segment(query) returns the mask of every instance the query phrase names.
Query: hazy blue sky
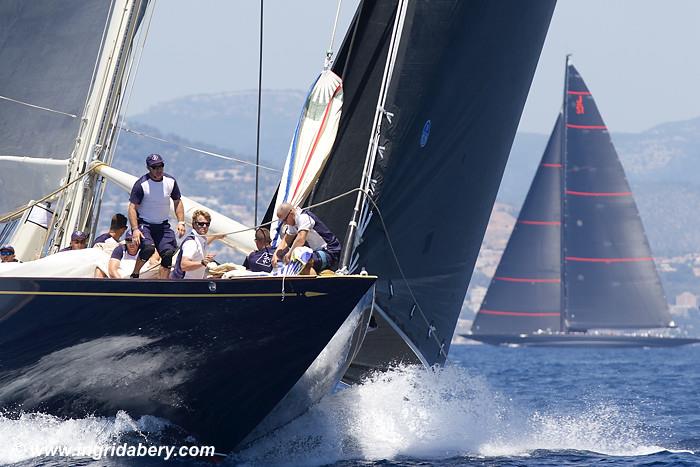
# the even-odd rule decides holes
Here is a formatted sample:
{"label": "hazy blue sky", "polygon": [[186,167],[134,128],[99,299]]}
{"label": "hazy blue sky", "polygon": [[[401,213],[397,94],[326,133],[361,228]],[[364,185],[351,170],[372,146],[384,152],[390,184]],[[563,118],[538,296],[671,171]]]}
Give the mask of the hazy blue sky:
{"label": "hazy blue sky", "polygon": [[[660,123],[700,116],[700,0],[560,0],[556,8],[519,130],[546,133],[550,131],[561,102],[564,55],[573,52],[575,64],[587,82],[611,131],[642,131]],[[255,89],[257,85],[259,2],[252,0],[160,0],[157,4],[128,112],[137,113],[156,103],[185,95]],[[322,65],[324,52],[329,42],[337,3],[332,0],[265,0],[265,21],[263,89],[306,89]],[[359,0],[343,0],[341,18],[336,39],[337,49]]]}

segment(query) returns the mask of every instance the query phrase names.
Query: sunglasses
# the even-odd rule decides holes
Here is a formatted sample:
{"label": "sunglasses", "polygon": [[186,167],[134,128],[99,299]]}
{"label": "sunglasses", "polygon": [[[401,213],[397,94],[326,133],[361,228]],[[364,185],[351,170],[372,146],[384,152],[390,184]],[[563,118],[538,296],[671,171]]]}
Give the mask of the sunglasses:
{"label": "sunglasses", "polygon": [[15,254],[9,251],[2,251],[1,253],[0,251],[0,256],[9,256]]}
{"label": "sunglasses", "polygon": [[131,239],[125,239],[125,243],[128,244],[134,243],[133,242],[133,240]]}
{"label": "sunglasses", "polygon": [[210,226],[210,222],[195,222],[195,225],[199,227],[208,227]]}
{"label": "sunglasses", "polygon": [[290,214],[292,213],[293,209],[290,209],[287,214],[278,221],[282,224],[286,224],[287,222],[287,220]]}
{"label": "sunglasses", "polygon": [[161,164],[157,165],[149,166],[149,169],[156,170],[156,169],[160,169],[164,168],[164,164]]}

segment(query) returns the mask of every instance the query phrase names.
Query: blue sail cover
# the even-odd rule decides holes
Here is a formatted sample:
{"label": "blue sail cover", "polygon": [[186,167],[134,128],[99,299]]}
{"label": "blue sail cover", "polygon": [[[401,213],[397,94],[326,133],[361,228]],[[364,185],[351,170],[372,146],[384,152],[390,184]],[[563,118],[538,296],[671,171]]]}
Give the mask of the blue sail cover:
{"label": "blue sail cover", "polygon": [[[67,160],[72,153],[81,123],[80,119],[88,95],[104,29],[110,13],[111,2],[100,0],[3,0],[0,4],[0,95],[6,98],[74,115],[78,118],[35,108],[5,99],[0,99],[0,156],[22,156]],[[43,171],[34,166],[28,168],[17,162],[3,162],[0,171],[0,214],[47,194],[58,186],[59,179],[67,173],[65,167],[58,165],[47,167]]]}
{"label": "blue sail cover", "polygon": [[568,65],[564,109],[566,123],[565,134],[566,156],[564,160],[564,266],[563,271],[565,324],[569,330],[583,330],[593,328],[652,328],[668,326],[671,320],[661,284],[639,214],[622,166],[611,140],[610,135],[591,94],[574,65]]}
{"label": "blue sail cover", "polygon": [[557,120],[514,228],[472,327],[472,334],[516,334],[531,333],[539,330],[560,331],[561,281],[561,189],[562,167],[561,155],[562,119],[561,114]]}

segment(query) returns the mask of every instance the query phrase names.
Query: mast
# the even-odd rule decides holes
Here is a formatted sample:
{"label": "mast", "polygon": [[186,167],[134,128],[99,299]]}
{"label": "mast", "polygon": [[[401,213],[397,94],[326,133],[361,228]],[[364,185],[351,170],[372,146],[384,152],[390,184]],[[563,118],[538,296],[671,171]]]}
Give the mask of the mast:
{"label": "mast", "polygon": [[560,332],[568,332],[566,315],[567,311],[566,302],[567,304],[566,295],[567,290],[566,283],[566,271],[565,264],[566,248],[565,237],[566,215],[566,195],[567,147],[566,139],[567,135],[568,109],[567,110],[568,78],[569,61],[572,54],[565,55],[565,66],[562,108],[561,149],[561,161],[560,198],[561,202],[560,211],[561,220],[560,229],[560,269],[561,273],[560,286],[560,297],[561,301],[560,312]]}
{"label": "mast", "polygon": [[[81,129],[76,140],[76,145],[69,166],[67,183],[83,175],[88,168],[90,162],[96,160],[107,160],[111,150],[111,143],[116,130],[116,122],[120,109],[124,78],[131,52],[132,43],[138,27],[141,12],[146,0],[120,0],[114,4],[92,86],[81,121]],[[54,225],[53,246],[67,246],[70,232],[77,229],[85,229],[90,222],[99,201],[95,199],[96,187],[96,175],[89,175],[65,193],[57,211],[58,220]]]}

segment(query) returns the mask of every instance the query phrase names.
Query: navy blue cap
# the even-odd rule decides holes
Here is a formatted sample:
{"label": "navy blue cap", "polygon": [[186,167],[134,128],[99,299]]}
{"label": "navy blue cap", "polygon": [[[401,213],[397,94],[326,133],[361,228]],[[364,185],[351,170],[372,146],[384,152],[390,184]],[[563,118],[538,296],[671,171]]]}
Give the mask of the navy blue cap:
{"label": "navy blue cap", "polygon": [[150,154],[146,159],[146,165],[149,167],[156,166],[154,165],[164,164],[164,161],[161,155],[157,154],[153,153],[155,154]]}
{"label": "navy blue cap", "polygon": [[4,246],[0,247],[0,252],[9,252],[13,254],[15,253],[15,252],[14,248],[10,245],[2,245]]}
{"label": "navy blue cap", "polygon": [[82,231],[78,230],[77,230],[72,233],[71,237],[71,241],[82,241],[87,239],[88,238],[88,234]]}

